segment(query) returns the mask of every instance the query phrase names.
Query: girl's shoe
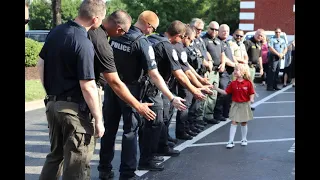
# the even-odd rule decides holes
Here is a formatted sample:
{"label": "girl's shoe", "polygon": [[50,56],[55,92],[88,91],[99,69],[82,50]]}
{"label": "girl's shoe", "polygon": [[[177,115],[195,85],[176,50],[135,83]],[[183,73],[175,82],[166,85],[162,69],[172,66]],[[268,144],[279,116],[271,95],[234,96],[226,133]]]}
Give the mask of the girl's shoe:
{"label": "girl's shoe", "polygon": [[230,149],[234,147],[234,145],[235,147],[234,142],[228,142],[228,144],[226,146],[227,149]]}
{"label": "girl's shoe", "polygon": [[248,142],[247,144],[247,140],[241,140],[241,145],[243,146],[247,146]]}

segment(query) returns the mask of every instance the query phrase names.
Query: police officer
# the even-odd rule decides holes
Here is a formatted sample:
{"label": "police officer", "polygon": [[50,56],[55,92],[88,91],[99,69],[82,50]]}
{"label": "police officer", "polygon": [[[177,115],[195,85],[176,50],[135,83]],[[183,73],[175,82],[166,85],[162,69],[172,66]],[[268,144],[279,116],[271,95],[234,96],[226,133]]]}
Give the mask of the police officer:
{"label": "police officer", "polygon": [[[201,54],[200,50],[198,48],[195,43],[195,35],[196,33],[192,27],[188,26],[187,25],[185,37],[182,41],[185,47],[185,50],[187,54],[188,63],[190,69],[197,78],[202,84],[206,84],[209,85],[208,81],[204,78],[199,75],[198,72],[201,73],[203,66],[202,67],[202,62],[203,60],[199,54]],[[190,101],[190,106],[188,110],[188,121],[187,125],[188,131],[187,129],[186,133],[191,136],[195,136],[203,130],[204,126],[203,126],[198,122],[202,122],[200,121],[195,119],[194,116],[190,115],[191,113],[196,114],[194,113],[197,109],[199,109],[200,103],[195,103],[198,102],[202,102],[193,98]],[[194,112],[191,112],[189,112],[193,110]],[[194,107],[197,106],[198,104],[198,107]]]}
{"label": "police officer", "polygon": [[254,36],[249,39],[244,41],[244,42],[248,56],[248,62],[250,73],[252,83],[253,81],[254,83],[255,74],[257,65],[259,65],[260,71],[260,75],[263,75],[263,68],[261,52],[261,42],[264,32],[264,30],[262,29],[258,29],[255,34]]}
{"label": "police officer", "polygon": [[[169,40],[170,45],[166,41],[162,42],[153,40],[158,36],[154,35],[150,36],[150,41],[160,43],[156,45],[155,44],[156,58],[159,56],[160,59],[164,59],[163,62],[168,62],[169,59],[174,60],[181,66],[179,69],[172,71],[172,74],[167,82],[170,89],[171,89],[173,92],[176,86],[176,83],[179,83],[186,87],[197,100],[205,96],[201,93],[201,89],[197,88],[193,85],[191,83],[186,75],[183,70],[188,69],[188,64],[183,63],[181,59],[172,45],[181,42],[186,30],[186,26],[180,21],[175,20],[168,27],[164,35],[160,35],[161,37],[164,36]],[[167,156],[172,154],[170,148],[168,148],[168,140],[172,143],[177,143],[177,140],[169,137],[168,130],[170,123],[171,118],[173,114],[173,108],[169,105],[171,104],[167,98],[163,96],[164,112],[164,119],[165,127],[162,132],[158,150],[158,154]],[[172,57],[167,57],[172,53]],[[162,75],[166,79],[167,75]]]}
{"label": "police officer", "polygon": [[[213,65],[212,70],[212,71],[208,73],[209,82],[212,83],[216,83],[216,86],[219,86],[219,74],[223,72],[224,72],[225,66],[225,48],[219,38],[217,38],[219,29],[219,24],[215,21],[211,21],[208,26],[207,32],[203,37],[206,47],[212,58]],[[216,90],[213,90],[213,95],[209,95],[206,100],[204,107],[204,120],[211,124],[216,124],[220,122],[220,120],[219,120],[214,117],[219,117],[214,113],[215,105],[216,107],[217,96],[218,94]],[[221,118],[221,120],[225,120],[223,119]]]}
{"label": "police officer", "polygon": [[[218,37],[224,48],[225,60],[225,71],[219,74],[219,86],[221,89],[225,89],[232,80],[232,74],[234,70],[235,64],[229,43],[227,43],[227,39],[229,35],[230,30],[228,25],[224,24],[223,24],[219,26]],[[222,121],[225,121],[229,116],[229,112],[232,100],[230,95],[223,95],[219,94],[217,100],[214,112],[215,119]]]}
{"label": "police officer", "polygon": [[[175,78],[174,76],[186,86],[193,90],[190,82],[181,69],[177,53],[170,42],[168,38],[173,36],[168,33],[177,32],[185,32],[185,27],[183,23],[179,21],[173,21],[169,26],[166,35],[162,35],[154,34],[147,37],[152,44],[155,52],[155,57],[159,71],[159,72],[169,86],[170,79]],[[153,124],[146,122],[143,129],[143,138],[149,141],[143,141],[142,150],[138,169],[143,170],[162,170],[164,165],[156,165],[155,158],[154,158],[153,162],[148,162],[148,157],[147,152],[153,151],[152,153],[160,155],[173,156],[178,156],[180,152],[169,147],[167,138],[168,130],[166,126],[161,122],[161,134],[155,122]],[[162,98],[160,93],[157,93],[160,91],[151,92],[153,85],[147,89],[146,97],[143,100],[154,102],[158,112],[157,121],[163,122],[163,116],[160,114],[164,115],[163,104],[166,103]],[[178,108],[178,110],[186,110],[185,104],[182,108]],[[160,134],[162,137],[158,144]],[[199,95],[201,96],[201,92],[198,90]],[[174,105],[174,101],[170,102]],[[151,146],[148,144],[152,144]]]}
{"label": "police officer", "polygon": [[284,39],[280,37],[281,31],[281,29],[280,28],[276,28],[275,31],[275,36],[269,40],[269,46],[270,56],[268,61],[269,65],[269,72],[267,78],[267,90],[270,91],[276,90],[280,90],[280,89],[277,85],[278,76],[280,68],[280,62],[282,59],[283,61],[288,49],[287,46],[287,45]]}
{"label": "police officer", "polygon": [[[126,86],[119,78],[115,64],[113,54],[112,48],[108,42],[108,36],[113,37],[121,36],[129,30],[131,23],[131,19],[130,15],[126,12],[122,10],[117,10],[108,16],[108,18],[104,19],[101,26],[96,29],[88,31],[88,37],[92,42],[94,47],[95,53],[95,60],[94,58],[95,66],[95,76],[99,90],[107,81],[109,85],[118,96],[126,102],[132,107],[136,109],[138,113],[148,119],[154,119],[156,115],[152,110],[147,107],[153,104],[151,103],[141,103],[131,94],[129,90]],[[114,172],[112,171],[107,172],[99,171],[99,179],[108,179],[114,177]],[[98,96],[101,97],[101,95]]]}
{"label": "police officer", "polygon": [[[174,97],[167,87],[164,81],[158,72],[153,49],[146,37],[145,34],[150,34],[155,31],[159,24],[158,16],[153,11],[144,11],[139,16],[137,21],[129,30],[125,35],[115,38],[110,38],[110,44],[113,49],[116,65],[120,78],[126,85],[132,94],[140,101],[141,85],[146,82],[141,82],[141,75],[147,73],[153,82],[170,101],[177,101],[178,106],[183,104],[178,100],[180,99]],[[108,84],[105,86],[105,100],[103,104],[103,112],[106,129],[107,129],[105,138],[101,139],[101,143],[99,167],[99,171],[107,172],[111,171],[112,167],[111,162],[114,156],[114,148],[115,139],[118,128],[121,115],[123,116],[123,129],[121,159],[120,170],[120,179],[135,179],[136,177],[134,172],[137,167],[137,132],[141,123],[140,117],[137,114],[134,109],[117,97]]]}
{"label": "police officer", "polygon": [[[183,45],[181,41],[184,37],[184,35],[180,35],[181,40],[173,45],[178,54],[178,57],[180,57],[180,63],[182,64],[182,68],[185,73],[191,82],[195,86],[199,88],[202,88],[206,94],[211,94],[212,92],[209,88],[202,85],[190,69],[188,62],[188,57]],[[177,111],[176,120],[176,128],[175,135],[176,133],[176,138],[184,140],[188,140],[192,139],[192,135],[191,137],[187,132],[191,129],[189,129],[188,113],[188,109],[187,109],[183,111]],[[190,107],[192,99],[192,95],[191,95],[189,90],[179,83],[178,86],[178,95],[181,97],[186,99],[186,104],[188,108]],[[204,101],[205,95],[204,97],[200,99]]]}
{"label": "police officer", "polygon": [[244,34],[243,30],[239,29],[236,29],[233,34],[233,38],[228,41],[226,42],[228,42],[231,49],[232,54],[233,56],[234,62],[238,63],[242,63],[247,64],[248,62],[248,56],[247,54],[245,45],[243,43],[242,39],[244,35]]}
{"label": "police officer", "polygon": [[[46,113],[50,135],[51,151],[47,156],[39,178],[41,180],[59,179],[63,166],[62,179],[71,180],[77,180],[90,179],[90,161],[93,155],[95,138],[94,137],[94,131],[97,137],[102,137],[105,130],[102,120],[102,115],[99,104],[98,90],[95,81],[94,68],[94,51],[93,46],[87,36],[87,30],[98,28],[106,13],[106,9],[104,1],[100,0],[83,0],[79,9],[79,13],[75,20],[60,25],[51,30],[39,55],[38,67],[41,80],[47,94],[45,99]],[[94,119],[90,117],[92,115]]]}
{"label": "police officer", "polygon": [[[201,53],[197,52],[197,56],[202,59],[200,66],[201,66],[198,72],[201,77],[205,77],[205,74],[207,71],[210,72],[212,71],[212,59],[211,55],[207,52],[206,46],[201,36],[200,36],[202,31],[204,27],[204,23],[202,19],[197,18],[193,18],[190,23],[190,26],[195,29],[196,34],[191,46],[193,46],[196,51],[201,51],[199,52]],[[206,101],[201,101],[193,99],[189,110],[189,119],[193,119],[197,126],[199,127],[203,127],[207,125],[207,122],[203,120],[204,110],[204,106]],[[202,79],[206,81],[201,83],[204,84],[210,85],[210,83],[206,77]]]}

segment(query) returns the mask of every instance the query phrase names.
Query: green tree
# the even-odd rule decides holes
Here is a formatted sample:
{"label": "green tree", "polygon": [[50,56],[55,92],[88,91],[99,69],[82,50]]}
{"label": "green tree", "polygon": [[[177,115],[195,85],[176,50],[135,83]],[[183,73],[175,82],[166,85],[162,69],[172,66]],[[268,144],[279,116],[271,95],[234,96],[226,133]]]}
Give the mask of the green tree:
{"label": "green tree", "polygon": [[[160,24],[158,28],[158,32],[164,32],[169,24],[170,23],[175,20],[179,20],[185,23],[189,23],[192,18],[201,16],[201,11],[203,11],[203,7],[206,6],[201,4],[203,0],[121,0],[129,7],[128,10],[135,22],[141,12],[145,10],[149,10],[153,11],[158,15],[160,20]],[[195,8],[198,6],[199,8]]]}
{"label": "green tree", "polygon": [[239,22],[240,2],[240,0],[214,0],[216,1],[209,0],[205,0],[208,2],[212,2],[210,8],[204,13],[208,15],[203,19],[208,23],[211,21],[217,21],[220,25],[223,24],[227,24],[230,28],[230,34],[231,34],[238,28]]}
{"label": "green tree", "polygon": [[111,1],[106,1],[107,12],[106,16],[110,15],[113,12],[117,10],[121,10],[119,9],[126,11],[127,11],[127,5],[125,4],[120,0],[109,0]]}
{"label": "green tree", "polygon": [[28,24],[30,29],[35,30],[48,30],[52,28],[52,17],[51,2],[50,2],[46,0],[33,0],[29,8],[29,11],[30,21]]}
{"label": "green tree", "polygon": [[78,12],[80,5],[82,1],[83,0],[62,0],[61,5],[61,11],[62,23],[64,23],[75,18],[78,14]]}

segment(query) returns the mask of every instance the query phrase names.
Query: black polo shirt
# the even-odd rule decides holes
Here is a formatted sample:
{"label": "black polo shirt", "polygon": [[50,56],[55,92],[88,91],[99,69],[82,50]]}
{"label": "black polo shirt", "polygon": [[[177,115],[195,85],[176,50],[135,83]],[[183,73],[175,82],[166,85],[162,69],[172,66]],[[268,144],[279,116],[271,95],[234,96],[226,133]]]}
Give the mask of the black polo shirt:
{"label": "black polo shirt", "polygon": [[244,43],[248,56],[248,62],[253,64],[257,64],[259,59],[260,56],[261,58],[261,42],[257,41],[256,41],[254,37],[252,37],[249,39],[244,41]]}
{"label": "black polo shirt", "polygon": [[74,98],[80,98],[82,95],[79,80],[91,80],[95,79],[94,68],[94,48],[87,36],[87,32],[85,28],[73,21],[69,21],[66,23],[58,26],[51,30],[46,39],[46,41],[39,55],[44,61],[44,86],[48,95],[66,96],[70,96]]}
{"label": "black polo shirt", "polygon": [[178,42],[180,43],[173,44],[174,49],[177,51],[178,56],[180,65],[181,65],[181,68],[184,72],[190,69],[188,63],[188,57],[183,45],[182,42]]}
{"label": "black polo shirt", "polygon": [[[228,44],[225,38],[225,40],[221,40],[221,39],[222,38],[218,37],[220,40],[224,48],[224,52],[227,58],[231,60],[233,63],[234,61],[231,48],[230,47],[229,42]],[[225,67],[226,71],[230,74],[234,71],[234,67],[228,66],[226,63]]]}
{"label": "black polo shirt", "polygon": [[106,81],[101,73],[108,73],[117,72],[116,66],[114,60],[113,52],[112,48],[109,43],[108,40],[107,32],[104,30],[102,26],[100,26],[100,27],[94,30],[89,30],[88,32],[88,36],[89,38],[93,44],[95,53],[94,62],[95,76],[98,85],[102,86],[106,84]]}
{"label": "black polo shirt", "polygon": [[168,81],[169,79],[172,75],[172,71],[178,70],[182,68],[181,67],[179,61],[178,55],[172,44],[170,42],[167,37],[162,34],[160,35],[155,34],[148,36],[148,38],[152,42],[152,38],[156,38],[156,36],[160,36],[159,37],[167,40],[168,41],[163,41],[156,43],[153,47],[155,54],[155,59],[157,63],[158,71],[165,81]]}
{"label": "black polo shirt", "polygon": [[205,43],[201,37],[197,37],[199,38],[194,39],[195,46],[199,49],[203,57],[201,58],[205,58],[203,59],[208,60],[207,51]]}
{"label": "black polo shirt", "polygon": [[202,38],[205,43],[207,50],[210,54],[212,58],[214,67],[215,66],[219,66],[221,63],[221,53],[224,52],[225,52],[225,46],[224,48],[223,44],[220,39],[216,38],[213,39],[207,32]]}

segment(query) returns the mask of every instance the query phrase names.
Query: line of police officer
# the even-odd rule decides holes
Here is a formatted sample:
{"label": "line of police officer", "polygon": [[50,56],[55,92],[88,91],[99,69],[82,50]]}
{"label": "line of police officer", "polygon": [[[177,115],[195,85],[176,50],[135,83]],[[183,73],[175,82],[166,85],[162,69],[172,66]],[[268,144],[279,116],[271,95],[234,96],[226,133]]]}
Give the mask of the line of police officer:
{"label": "line of police officer", "polygon": [[[215,100],[218,94],[210,89],[213,83],[218,83],[223,90],[231,80],[231,75],[234,64],[230,48],[225,41],[229,33],[229,27],[223,24],[220,28],[223,33],[217,39],[218,23],[209,23],[208,32],[203,39],[199,36],[204,25],[203,21],[197,18],[193,19],[189,27],[177,20],[171,23],[164,34],[155,34],[145,37],[155,31],[159,24],[158,16],[153,11],[144,11],[139,16],[137,22],[121,37],[111,37],[109,42],[113,50],[114,59],[119,77],[126,85],[134,97],[142,102],[153,103],[151,108],[156,115],[156,119],[151,121],[142,117],[129,105],[117,96],[109,84],[105,84],[105,90],[103,107],[104,123],[106,130],[105,134],[101,140],[100,159],[98,169],[100,174],[105,174],[99,179],[108,179],[113,174],[111,162],[114,156],[114,145],[121,115],[124,122],[123,129],[120,174],[120,179],[138,179],[134,172],[137,167],[141,170],[163,170],[164,166],[158,163],[164,160],[162,156],[178,156],[179,152],[172,148],[178,141],[169,136],[168,130],[175,108],[177,109],[176,128],[176,138],[186,140],[191,139],[203,130],[207,123],[216,124],[228,117],[231,100],[220,96],[215,107]],[[140,159],[137,163],[137,140],[139,136]],[[172,95],[176,93],[179,97]]]}

